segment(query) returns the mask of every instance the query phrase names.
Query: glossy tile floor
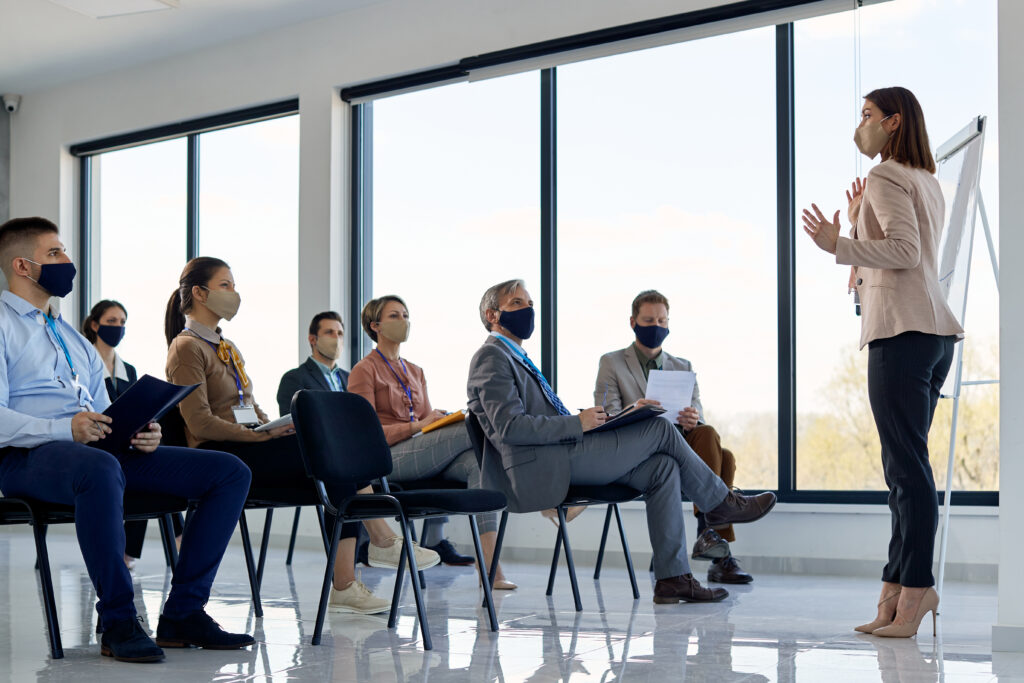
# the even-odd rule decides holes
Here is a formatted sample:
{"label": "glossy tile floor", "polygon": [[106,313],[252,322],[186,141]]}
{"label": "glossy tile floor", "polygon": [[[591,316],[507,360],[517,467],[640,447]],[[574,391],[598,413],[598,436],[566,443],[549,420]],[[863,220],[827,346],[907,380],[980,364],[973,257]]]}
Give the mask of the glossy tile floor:
{"label": "glossy tile floor", "polygon": [[[545,598],[546,566],[506,563],[504,571],[521,585],[518,591],[498,595],[499,634],[489,632],[473,569],[440,567],[427,571],[428,616],[435,650],[422,651],[411,591],[406,588],[400,625],[389,632],[383,617],[331,615],[322,646],[309,645],[324,557],[313,551],[297,551],[293,568],[285,568],[282,551],[271,552],[264,582],[265,618],[253,619],[240,546],[231,546],[218,577],[208,611],[228,629],[255,631],[258,644],[249,650],[230,652],[168,650],[166,663],[147,665],[118,663],[100,656],[95,632],[94,595],[73,536],[53,532],[49,542],[66,658],[49,659],[30,534],[22,529],[0,529],[0,681],[297,681],[606,681],[748,681],[886,681],[1024,681],[1024,655],[991,654],[990,629],[996,615],[996,588],[988,584],[948,584],[938,639],[924,625],[918,640],[887,640],[855,634],[851,626],[871,619],[878,586],[873,580],[826,577],[759,575],[753,585],[734,588],[726,602],[707,605],[653,605],[650,575],[640,573],[641,600],[633,602],[624,569],[609,566],[598,585],[580,568],[584,612],[574,612],[566,572],[561,570],[553,598]],[[152,629],[170,581],[157,543],[150,541],[135,573],[137,606]],[[362,569],[362,580],[380,594],[390,594],[394,574],[386,570]]]}

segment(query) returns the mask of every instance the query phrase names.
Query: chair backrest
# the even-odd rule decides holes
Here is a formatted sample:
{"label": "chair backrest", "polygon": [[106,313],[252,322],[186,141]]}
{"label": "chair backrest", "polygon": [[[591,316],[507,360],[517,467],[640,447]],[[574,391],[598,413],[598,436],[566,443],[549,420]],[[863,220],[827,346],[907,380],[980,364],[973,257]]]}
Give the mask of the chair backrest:
{"label": "chair backrest", "polygon": [[326,482],[365,483],[391,474],[392,468],[391,454],[378,418],[371,404],[358,394],[343,392],[301,390],[294,395],[291,405],[291,412],[302,457],[308,473],[315,479]]}
{"label": "chair backrest", "polygon": [[481,469],[483,464],[484,447],[486,440],[485,435],[478,419],[472,411],[467,411],[467,415],[465,421],[466,426],[472,446],[473,446],[478,465]]}

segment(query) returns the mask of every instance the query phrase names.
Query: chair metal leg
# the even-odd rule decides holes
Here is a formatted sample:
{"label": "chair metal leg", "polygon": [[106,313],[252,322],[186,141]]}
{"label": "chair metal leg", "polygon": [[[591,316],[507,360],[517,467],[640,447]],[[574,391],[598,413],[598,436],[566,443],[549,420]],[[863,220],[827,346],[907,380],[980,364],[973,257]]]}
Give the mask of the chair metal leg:
{"label": "chair metal leg", "polygon": [[568,571],[572,588],[576,611],[581,613],[582,607],[574,562],[566,528],[567,524],[565,517],[565,507],[560,505],[557,509],[559,515],[560,527],[562,531],[561,537],[564,548]]}
{"label": "chair metal leg", "polygon": [[602,565],[612,512],[612,504],[607,507],[597,559],[594,574],[594,581],[599,580]]}
{"label": "chair metal leg", "polygon": [[404,586],[406,558],[406,554],[402,552],[399,557],[399,563],[396,573],[391,606],[389,612],[388,625],[388,629],[394,628],[397,622],[398,610],[400,606],[402,590]]}
{"label": "chair metal leg", "polygon": [[629,577],[633,594],[634,600],[639,600],[639,593],[632,560],[626,537],[624,530],[618,505],[614,504],[609,506],[609,510],[614,509],[617,524]]}
{"label": "chair metal leg", "polygon": [[45,619],[47,624],[48,636],[52,659],[62,659],[64,656],[55,601],[55,597],[46,543],[47,524],[34,523],[33,529],[37,555],[37,562],[42,593],[42,599]]}
{"label": "chair metal leg", "polygon": [[261,539],[260,552],[257,569],[257,584],[261,589],[262,583],[268,549],[273,516],[273,508],[267,508],[264,526]]}
{"label": "chair metal leg", "polygon": [[[426,587],[424,572],[420,569],[417,573],[418,579],[421,589],[425,589]],[[413,542],[418,542],[414,523],[409,521],[410,534]],[[422,531],[425,533],[426,529],[427,520],[424,518]]]}
{"label": "chair metal leg", "polygon": [[327,530],[324,509],[322,505],[317,505],[316,507],[318,518],[320,528],[325,551],[325,553],[329,554],[330,544],[330,539]]}
{"label": "chair metal leg", "polygon": [[652,558],[649,565],[648,571],[649,573],[653,573],[654,571],[653,560],[653,556]]}
{"label": "chair metal leg", "polygon": [[[47,534],[48,527],[44,525],[41,532],[44,542]],[[40,568],[38,556],[34,565],[34,568],[37,572]]]}
{"label": "chair metal leg", "polygon": [[[485,605],[488,611],[488,615],[492,632],[498,631],[498,625],[496,617],[491,588],[489,581],[481,581],[484,592]],[[477,559],[478,567],[482,568],[486,566],[479,535],[478,525],[474,515],[467,515],[469,520]],[[482,570],[479,576],[483,576]]]}
{"label": "chair metal leg", "polygon": [[548,582],[545,594],[550,597],[552,595],[553,591],[554,580],[557,572],[557,566],[560,554],[562,542],[563,528],[560,526],[557,533],[549,574]]}
{"label": "chair metal leg", "polygon": [[176,567],[178,559],[178,553],[172,517],[171,513],[161,517],[159,521],[161,528],[161,534],[165,544],[165,554],[168,559],[168,565],[172,570]]}
{"label": "chair metal leg", "polygon": [[165,563],[167,567],[173,570],[176,564],[172,558],[170,548],[170,544],[168,538],[168,533],[167,526],[163,517],[156,520],[159,528],[161,539],[161,545],[165,558]]}
{"label": "chair metal leg", "polygon": [[300,516],[301,511],[301,507],[295,507],[295,513],[286,560],[286,565],[290,566],[292,563],[294,550],[296,542]]}
{"label": "chair metal leg", "polygon": [[250,584],[255,617],[259,618],[263,618],[263,611],[260,596],[260,588],[256,573],[255,564],[245,511],[243,510],[239,519],[239,530],[241,535],[246,566]]}
{"label": "chair metal leg", "polygon": [[332,535],[331,542],[328,548],[328,557],[322,586],[314,632],[311,642],[314,646],[321,644],[323,626],[328,608],[328,601],[333,579],[333,573],[336,561],[337,550],[340,540],[342,525],[341,517],[335,519]]}
{"label": "chair metal leg", "polygon": [[[500,555],[509,514],[507,510],[503,510],[500,519],[493,556],[491,561],[491,565],[488,570],[488,580],[493,591],[493,586]],[[486,607],[486,602],[482,605]]]}
{"label": "chair metal leg", "polygon": [[[433,650],[424,602],[419,582],[413,580],[411,582],[416,603],[418,617],[425,650]],[[409,564],[411,575],[419,571],[416,563],[414,549],[411,542],[411,537],[409,531],[409,526],[403,513],[400,519],[404,541],[404,549],[406,553]]]}

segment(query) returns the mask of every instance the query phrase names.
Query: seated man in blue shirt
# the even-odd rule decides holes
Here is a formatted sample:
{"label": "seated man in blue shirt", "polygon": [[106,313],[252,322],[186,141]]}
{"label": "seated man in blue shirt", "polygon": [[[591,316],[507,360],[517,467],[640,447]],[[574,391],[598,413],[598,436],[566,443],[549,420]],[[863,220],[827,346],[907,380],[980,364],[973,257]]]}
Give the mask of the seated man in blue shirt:
{"label": "seated man in blue shirt", "polygon": [[[150,662],[164,659],[162,647],[241,648],[255,643],[251,635],[226,633],[204,610],[212,583],[248,491],[252,472],[235,456],[221,452],[160,446],[161,432],[157,423],[133,437],[131,449],[112,454],[91,446],[111,432],[111,419],[101,413],[110,405],[103,378],[103,364],[93,346],[49,304],[51,296],[64,297],[71,291],[75,270],[61,243],[56,225],[43,218],[17,218],[0,225],[0,266],[10,287],[0,295],[0,491],[7,496],[32,498],[52,503],[74,505],[77,535],[84,560],[98,597],[102,654],[124,661]],[[123,499],[125,490],[141,493],[167,494],[198,501],[198,507],[184,534],[179,559],[153,643],[137,619],[131,575],[124,563]]]}

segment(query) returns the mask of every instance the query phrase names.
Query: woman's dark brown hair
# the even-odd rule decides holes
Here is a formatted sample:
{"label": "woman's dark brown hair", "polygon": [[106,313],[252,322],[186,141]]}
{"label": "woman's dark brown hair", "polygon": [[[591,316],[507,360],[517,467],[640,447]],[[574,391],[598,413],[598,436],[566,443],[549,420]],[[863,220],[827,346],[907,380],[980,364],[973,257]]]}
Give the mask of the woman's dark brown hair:
{"label": "woman's dark brown hair", "polygon": [[196,286],[206,287],[217,271],[222,268],[229,268],[228,264],[220,259],[212,257],[197,257],[187,263],[180,277],[178,287],[171,296],[168,302],[165,317],[165,336],[168,346],[179,333],[185,328],[185,318],[184,314],[189,312],[193,306],[192,288]]}
{"label": "woman's dark brown hair", "polygon": [[100,320],[110,308],[119,308],[124,314],[127,319],[127,313],[124,305],[115,300],[101,300],[94,305],[89,314],[82,324],[82,332],[89,342],[95,344],[97,339],[97,332],[92,329],[92,323],[102,324]]}
{"label": "woman's dark brown hair", "polygon": [[864,96],[864,99],[876,105],[886,117],[895,114],[900,114],[900,124],[894,132],[883,150],[883,158],[890,158],[914,168],[919,168],[935,174],[936,166],[930,147],[922,109],[917,99],[910,90],[900,87],[888,87],[874,90]]}

